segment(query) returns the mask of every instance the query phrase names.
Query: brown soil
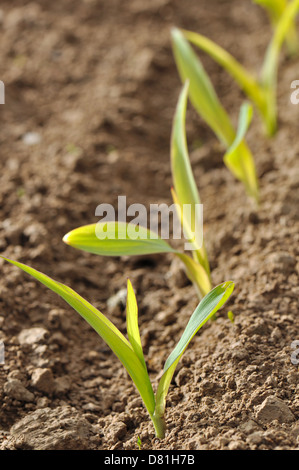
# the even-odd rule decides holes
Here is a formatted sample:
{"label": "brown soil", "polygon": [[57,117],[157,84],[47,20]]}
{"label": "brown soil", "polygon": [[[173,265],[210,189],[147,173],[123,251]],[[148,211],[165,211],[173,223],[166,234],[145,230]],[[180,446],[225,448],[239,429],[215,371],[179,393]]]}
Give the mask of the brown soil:
{"label": "brown soil", "polygon": [[[180,85],[170,46],[170,28],[174,25],[200,32],[219,42],[252,70],[258,71],[271,33],[266,15],[249,1],[229,0],[160,0],[124,2],[120,0],[64,0],[60,2],[5,0],[1,1],[0,52],[1,79],[6,85],[6,104],[1,106],[0,249],[5,256],[20,260],[72,287],[96,306],[124,332],[125,316],[122,300],[113,306],[107,300],[125,287],[129,276],[137,293],[140,312],[140,329],[149,371],[154,384],[166,358],[174,346],[198,301],[193,288],[184,278],[171,256],[123,258],[104,258],[83,253],[66,246],[60,239],[72,228],[97,221],[94,208],[102,202],[116,204],[118,195],[126,195],[129,203],[171,203],[170,189],[169,136]],[[299,424],[298,367],[291,362],[292,342],[299,339],[298,298],[298,263],[299,173],[298,108],[290,103],[290,83],[298,78],[297,61],[282,57],[279,75],[279,133],[271,140],[264,138],[257,114],[247,138],[256,159],[261,184],[261,206],[256,210],[221,161],[223,152],[213,135],[189,106],[187,126],[191,157],[204,209],[206,239],[214,284],[231,279],[236,283],[234,294],[215,322],[209,322],[191,344],[175,374],[167,401],[167,434],[165,440],[155,440],[152,424],[127,373],[96,333],[57,296],[8,264],[1,263],[0,294],[0,338],[5,344],[5,364],[0,366],[0,440],[2,449],[136,449],[139,435],[144,449],[298,449]],[[203,54],[202,59],[223,102],[235,121],[243,97],[229,77]],[[24,138],[30,131],[39,134],[40,142],[29,146]],[[228,321],[227,309],[234,311],[235,323]],[[27,339],[24,330],[39,327]]]}

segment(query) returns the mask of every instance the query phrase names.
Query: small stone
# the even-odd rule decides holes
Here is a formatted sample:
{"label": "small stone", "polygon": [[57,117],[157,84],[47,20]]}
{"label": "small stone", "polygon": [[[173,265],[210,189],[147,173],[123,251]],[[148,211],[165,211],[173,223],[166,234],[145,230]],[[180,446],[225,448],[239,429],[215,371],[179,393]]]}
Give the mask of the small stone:
{"label": "small stone", "polygon": [[125,309],[126,305],[127,293],[127,289],[123,289],[119,290],[116,294],[110,297],[107,301],[108,312],[112,314],[112,312],[117,314],[118,311],[119,315]]}
{"label": "small stone", "polygon": [[289,274],[294,271],[297,262],[295,258],[288,253],[286,252],[277,252],[279,253],[274,253],[270,256],[269,260],[271,268],[275,271],[282,272],[286,274]]}
{"label": "small stone", "polygon": [[14,446],[21,449],[44,450],[85,450],[90,448],[91,424],[74,408],[66,406],[53,409],[47,408],[41,408],[24,416],[21,420],[16,422],[12,427],[10,431],[12,442]]}
{"label": "small stone", "polygon": [[71,384],[69,377],[65,376],[61,376],[63,377],[59,377],[54,380],[54,393],[57,395],[62,395],[66,393],[70,390]]}
{"label": "small stone", "polygon": [[157,314],[156,319],[159,324],[170,325],[168,324],[173,324],[173,323],[175,320],[175,313],[172,311],[162,311]]}
{"label": "small stone", "polygon": [[280,327],[275,327],[271,333],[271,338],[276,341],[276,340],[280,340],[282,336],[281,332],[279,328]]}
{"label": "small stone", "polygon": [[277,420],[280,423],[289,423],[295,420],[295,418],[293,414],[288,407],[284,402],[284,401],[274,396],[270,396],[265,399],[262,404],[257,407],[256,418],[264,424],[272,422],[273,420]]}
{"label": "small stone", "polygon": [[250,419],[246,422],[241,424],[240,426],[240,430],[246,434],[251,434],[259,429],[259,427],[256,422]]}
{"label": "small stone", "polygon": [[51,342],[52,344],[56,344],[62,347],[66,346],[68,344],[68,340],[65,335],[58,331],[58,332],[53,333],[53,335],[51,337]]}
{"label": "small stone", "polygon": [[18,338],[20,344],[23,345],[31,345],[43,342],[49,335],[49,331],[41,327],[32,327],[34,328],[24,329],[19,333]]}
{"label": "small stone", "polygon": [[3,388],[6,395],[11,398],[22,402],[30,402],[34,401],[34,394],[27,390],[20,380],[16,379],[10,379],[5,383]]}
{"label": "small stone", "polygon": [[121,421],[116,421],[118,422],[113,423],[109,426],[109,430],[108,435],[109,441],[114,444],[125,436],[127,432],[127,427],[125,423]]}
{"label": "small stone", "polygon": [[22,233],[22,228],[18,226],[12,221],[9,219],[7,219],[2,222],[2,226],[5,231],[5,237],[10,243],[11,244],[16,245],[20,244]]}
{"label": "small stone", "polygon": [[9,372],[7,377],[8,381],[12,379],[16,379],[22,382],[23,381],[25,380],[25,376],[24,373],[17,369],[18,370],[13,370]]}
{"label": "small stone", "polygon": [[179,388],[180,386],[187,384],[190,379],[190,374],[189,370],[184,367],[182,367],[179,371],[175,378],[175,382]]}
{"label": "small stone", "polygon": [[264,432],[262,431],[256,431],[249,435],[247,438],[248,443],[252,445],[258,445],[262,443],[264,439]]}
{"label": "small stone", "polygon": [[242,441],[238,440],[232,440],[228,445],[228,449],[231,450],[245,450],[246,448],[246,446]]}
{"label": "small stone", "polygon": [[25,134],[24,134],[22,138],[22,140],[24,144],[29,146],[36,145],[41,142],[41,135],[36,132],[29,132]]}
{"label": "small stone", "polygon": [[71,323],[66,311],[62,309],[55,308],[50,311],[48,315],[48,321],[53,329],[54,328],[60,329],[64,331],[69,331],[69,330]]}
{"label": "small stone", "polygon": [[45,393],[50,394],[53,392],[54,388],[54,382],[53,375],[51,369],[47,368],[38,368],[33,371],[31,378],[31,383],[33,387],[40,391]]}
{"label": "small stone", "polygon": [[101,411],[101,407],[100,406],[90,402],[91,403],[88,403],[82,406],[82,407],[85,411],[89,411],[94,412]]}
{"label": "small stone", "polygon": [[45,408],[49,406],[49,399],[47,397],[43,396],[43,397],[38,398],[36,404],[37,408]]}

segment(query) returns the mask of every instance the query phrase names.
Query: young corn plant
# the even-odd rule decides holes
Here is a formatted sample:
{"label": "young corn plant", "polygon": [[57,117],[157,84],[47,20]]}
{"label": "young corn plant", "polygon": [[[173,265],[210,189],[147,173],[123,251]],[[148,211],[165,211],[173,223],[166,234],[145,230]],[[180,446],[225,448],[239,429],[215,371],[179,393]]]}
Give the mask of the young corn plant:
{"label": "young corn plant", "polygon": [[242,105],[239,118],[239,123],[237,132],[236,132],[229,116],[220,102],[212,83],[201,62],[182,32],[175,27],[172,31],[172,40],[174,56],[182,82],[189,81],[189,97],[192,104],[198,113],[214,132],[227,151],[224,156],[224,161],[226,165],[235,177],[242,182],[249,196],[253,198],[257,204],[259,200],[259,189],[254,160],[250,150],[245,140],[246,133],[251,122],[253,110],[252,106],[246,102]]}
{"label": "young corn plant", "polygon": [[[69,245],[78,249],[103,256],[121,256],[144,255],[169,252],[176,256],[183,262],[187,275],[195,287],[200,298],[206,295],[212,289],[212,285],[208,257],[204,243],[198,243],[198,238],[195,227],[200,227],[199,215],[197,210],[200,200],[190,164],[186,139],[185,124],[188,93],[188,83],[186,83],[180,94],[173,122],[171,140],[171,161],[173,180],[172,196],[185,234],[192,248],[192,256],[174,249],[171,245],[147,228],[124,222],[107,221],[87,225],[73,230],[64,236],[63,241]],[[190,206],[190,211],[184,211],[184,205]]]}
{"label": "young corn plant", "polygon": [[[268,136],[273,136],[277,130],[277,105],[276,101],[277,87],[277,77],[280,54],[283,43],[294,25],[295,19],[299,11],[299,0],[294,0],[288,3],[277,21],[274,33],[266,52],[259,78],[255,76],[244,67],[228,52],[211,40],[200,34],[189,31],[182,31],[183,35],[190,43],[199,48],[208,54],[230,74],[248,97],[255,105],[259,112]],[[176,36],[179,33],[175,32]],[[190,71],[190,64],[188,68]]]}
{"label": "young corn plant", "polygon": [[130,281],[127,282],[127,338],[120,332],[110,320],[105,317],[102,313],[69,287],[26,265],[8,258],[0,257],[24,271],[53,291],[73,307],[76,312],[80,314],[108,345],[122,363],[135,385],[154,425],[155,433],[158,438],[164,438],[166,429],[165,420],[165,413],[166,399],[173,375],[177,365],[190,342],[199,330],[227,301],[234,289],[234,283],[230,281],[222,283],[209,292],[200,302],[193,313],[179,341],[167,359],[155,393],[152,386],[145,361],[138,324],[138,308],[135,294]]}
{"label": "young corn plant", "polygon": [[[264,8],[267,12],[271,22],[274,30],[277,26],[288,5],[288,0],[253,0],[253,3],[257,4]],[[288,51],[291,56],[297,54],[299,49],[298,35],[297,35],[295,19],[291,24],[286,36],[285,40],[287,45]]]}

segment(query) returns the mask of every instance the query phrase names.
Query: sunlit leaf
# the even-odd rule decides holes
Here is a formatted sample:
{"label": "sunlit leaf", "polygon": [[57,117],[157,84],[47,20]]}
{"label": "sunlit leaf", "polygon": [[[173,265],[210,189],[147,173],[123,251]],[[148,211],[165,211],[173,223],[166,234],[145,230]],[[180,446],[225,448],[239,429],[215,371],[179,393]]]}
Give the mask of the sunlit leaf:
{"label": "sunlit leaf", "polygon": [[128,372],[136,386],[150,414],[154,413],[155,401],[153,391],[149,378],[143,363],[136,354],[133,347],[117,328],[98,310],[73,290],[67,286],[50,278],[46,275],[24,264],[2,257],[5,260],[21,269],[33,277],[60,296],[80,314],[94,329],[102,338],[116,355],[124,366]]}
{"label": "sunlit leaf", "polygon": [[[267,12],[269,16],[274,29],[274,31],[286,9],[288,5],[288,0],[253,0],[254,3],[258,4],[264,8]],[[296,24],[294,20],[290,25],[286,34],[286,38],[285,38],[290,55],[293,55],[297,53],[299,48],[298,38],[296,28]]]}
{"label": "sunlit leaf", "polygon": [[[197,33],[189,31],[182,31],[182,33],[188,41],[207,53],[229,73],[235,80],[248,97],[256,106],[260,113],[265,125],[268,135],[272,136],[276,132],[277,126],[276,92],[277,82],[277,72],[280,53],[283,44],[294,25],[295,18],[299,10],[299,0],[294,0],[288,4],[278,18],[272,40],[268,46],[261,73],[261,79],[259,80],[237,61],[234,57],[221,47],[211,40]],[[231,141],[228,146],[232,143]]]}
{"label": "sunlit leaf", "polygon": [[172,31],[172,40],[174,56],[182,82],[189,81],[189,94],[190,100],[197,111],[213,130],[220,140],[226,146],[231,145],[235,136],[235,132],[229,117],[220,102],[213,86],[199,59],[186,39],[179,29],[175,28]]}
{"label": "sunlit leaf", "polygon": [[78,249],[92,253],[105,256],[145,255],[157,253],[176,252],[165,240],[159,238],[157,234],[141,226],[135,228],[132,224],[123,222],[97,222],[99,223],[83,226],[73,230],[64,236],[63,241],[69,245]]}
{"label": "sunlit leaf", "polygon": [[127,331],[129,340],[134,350],[140,361],[144,366],[146,370],[146,368],[141,341],[139,330],[138,321],[138,307],[135,294],[130,280],[128,280],[127,285]]}
{"label": "sunlit leaf", "polygon": [[253,197],[258,203],[259,197],[258,180],[257,178],[255,164],[251,152],[246,152],[246,148],[240,149],[240,147],[244,146],[244,139],[252,119],[253,111],[252,106],[247,103],[244,103],[241,108],[240,113],[238,131],[235,140],[232,145],[227,151],[224,157],[224,162],[238,180],[242,181],[249,195]]}
{"label": "sunlit leaf", "polygon": [[166,397],[174,371],[179,361],[190,342],[199,330],[224,304],[233,292],[234,286],[233,282],[229,281],[219,285],[212,290],[204,297],[195,310],[190,319],[178,343],[165,362],[163,375],[160,380],[156,394],[156,404],[155,415],[159,416],[164,414],[165,402]]}
{"label": "sunlit leaf", "polygon": [[171,163],[174,188],[172,192],[173,199],[177,207],[180,207],[179,216],[186,235],[189,241],[193,246],[195,252],[196,250],[199,263],[203,266],[209,276],[210,271],[208,258],[204,244],[202,230],[202,221],[198,214],[200,202],[200,198],[193,174],[189,157],[186,137],[185,124],[189,82],[186,82],[181,92],[178,102],[173,122],[171,141]]}

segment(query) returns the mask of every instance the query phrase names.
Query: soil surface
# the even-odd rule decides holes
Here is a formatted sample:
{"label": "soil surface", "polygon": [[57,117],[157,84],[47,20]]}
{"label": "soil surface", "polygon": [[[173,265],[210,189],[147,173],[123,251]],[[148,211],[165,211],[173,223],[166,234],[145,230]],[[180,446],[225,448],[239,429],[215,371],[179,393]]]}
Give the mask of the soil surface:
{"label": "soil surface", "polygon": [[[123,258],[100,257],[75,250],[62,242],[63,234],[81,225],[96,222],[95,209],[102,202],[116,205],[118,195],[127,195],[127,203],[171,203],[169,147],[172,118],[181,86],[171,52],[170,29],[175,25],[205,34],[225,47],[250,69],[258,73],[272,31],[265,13],[248,0],[152,0],[148,3],[141,0],[64,0],[59,2],[2,0],[0,15],[0,77],[6,86],[6,104],[0,106],[0,253],[23,262],[72,287],[108,316],[121,331],[125,331],[124,289],[130,277],[139,302],[139,322],[146,360],[154,387],[167,356],[177,342],[198,301],[193,287],[172,255]],[[187,133],[192,164],[204,208],[205,234],[214,285],[232,279],[236,285],[233,295],[214,322],[208,322],[191,343],[174,375],[167,401],[167,434],[164,440],[156,440],[151,422],[132,382],[112,352],[82,318],[54,294],[14,267],[0,261],[0,339],[5,345],[5,364],[0,365],[0,449],[138,449],[138,436],[143,449],[299,449],[299,387],[298,366],[291,359],[293,341],[299,340],[298,285],[299,224],[298,107],[290,103],[291,81],[298,79],[298,59],[289,60],[284,52],[281,58],[278,87],[279,131],[272,140],[265,138],[257,112],[247,138],[255,158],[261,185],[261,204],[257,210],[222,162],[223,152],[215,137],[189,105],[187,117]],[[205,55],[200,55],[223,103],[236,123],[243,96],[230,77]],[[228,309],[234,311],[234,324],[227,317]]]}

